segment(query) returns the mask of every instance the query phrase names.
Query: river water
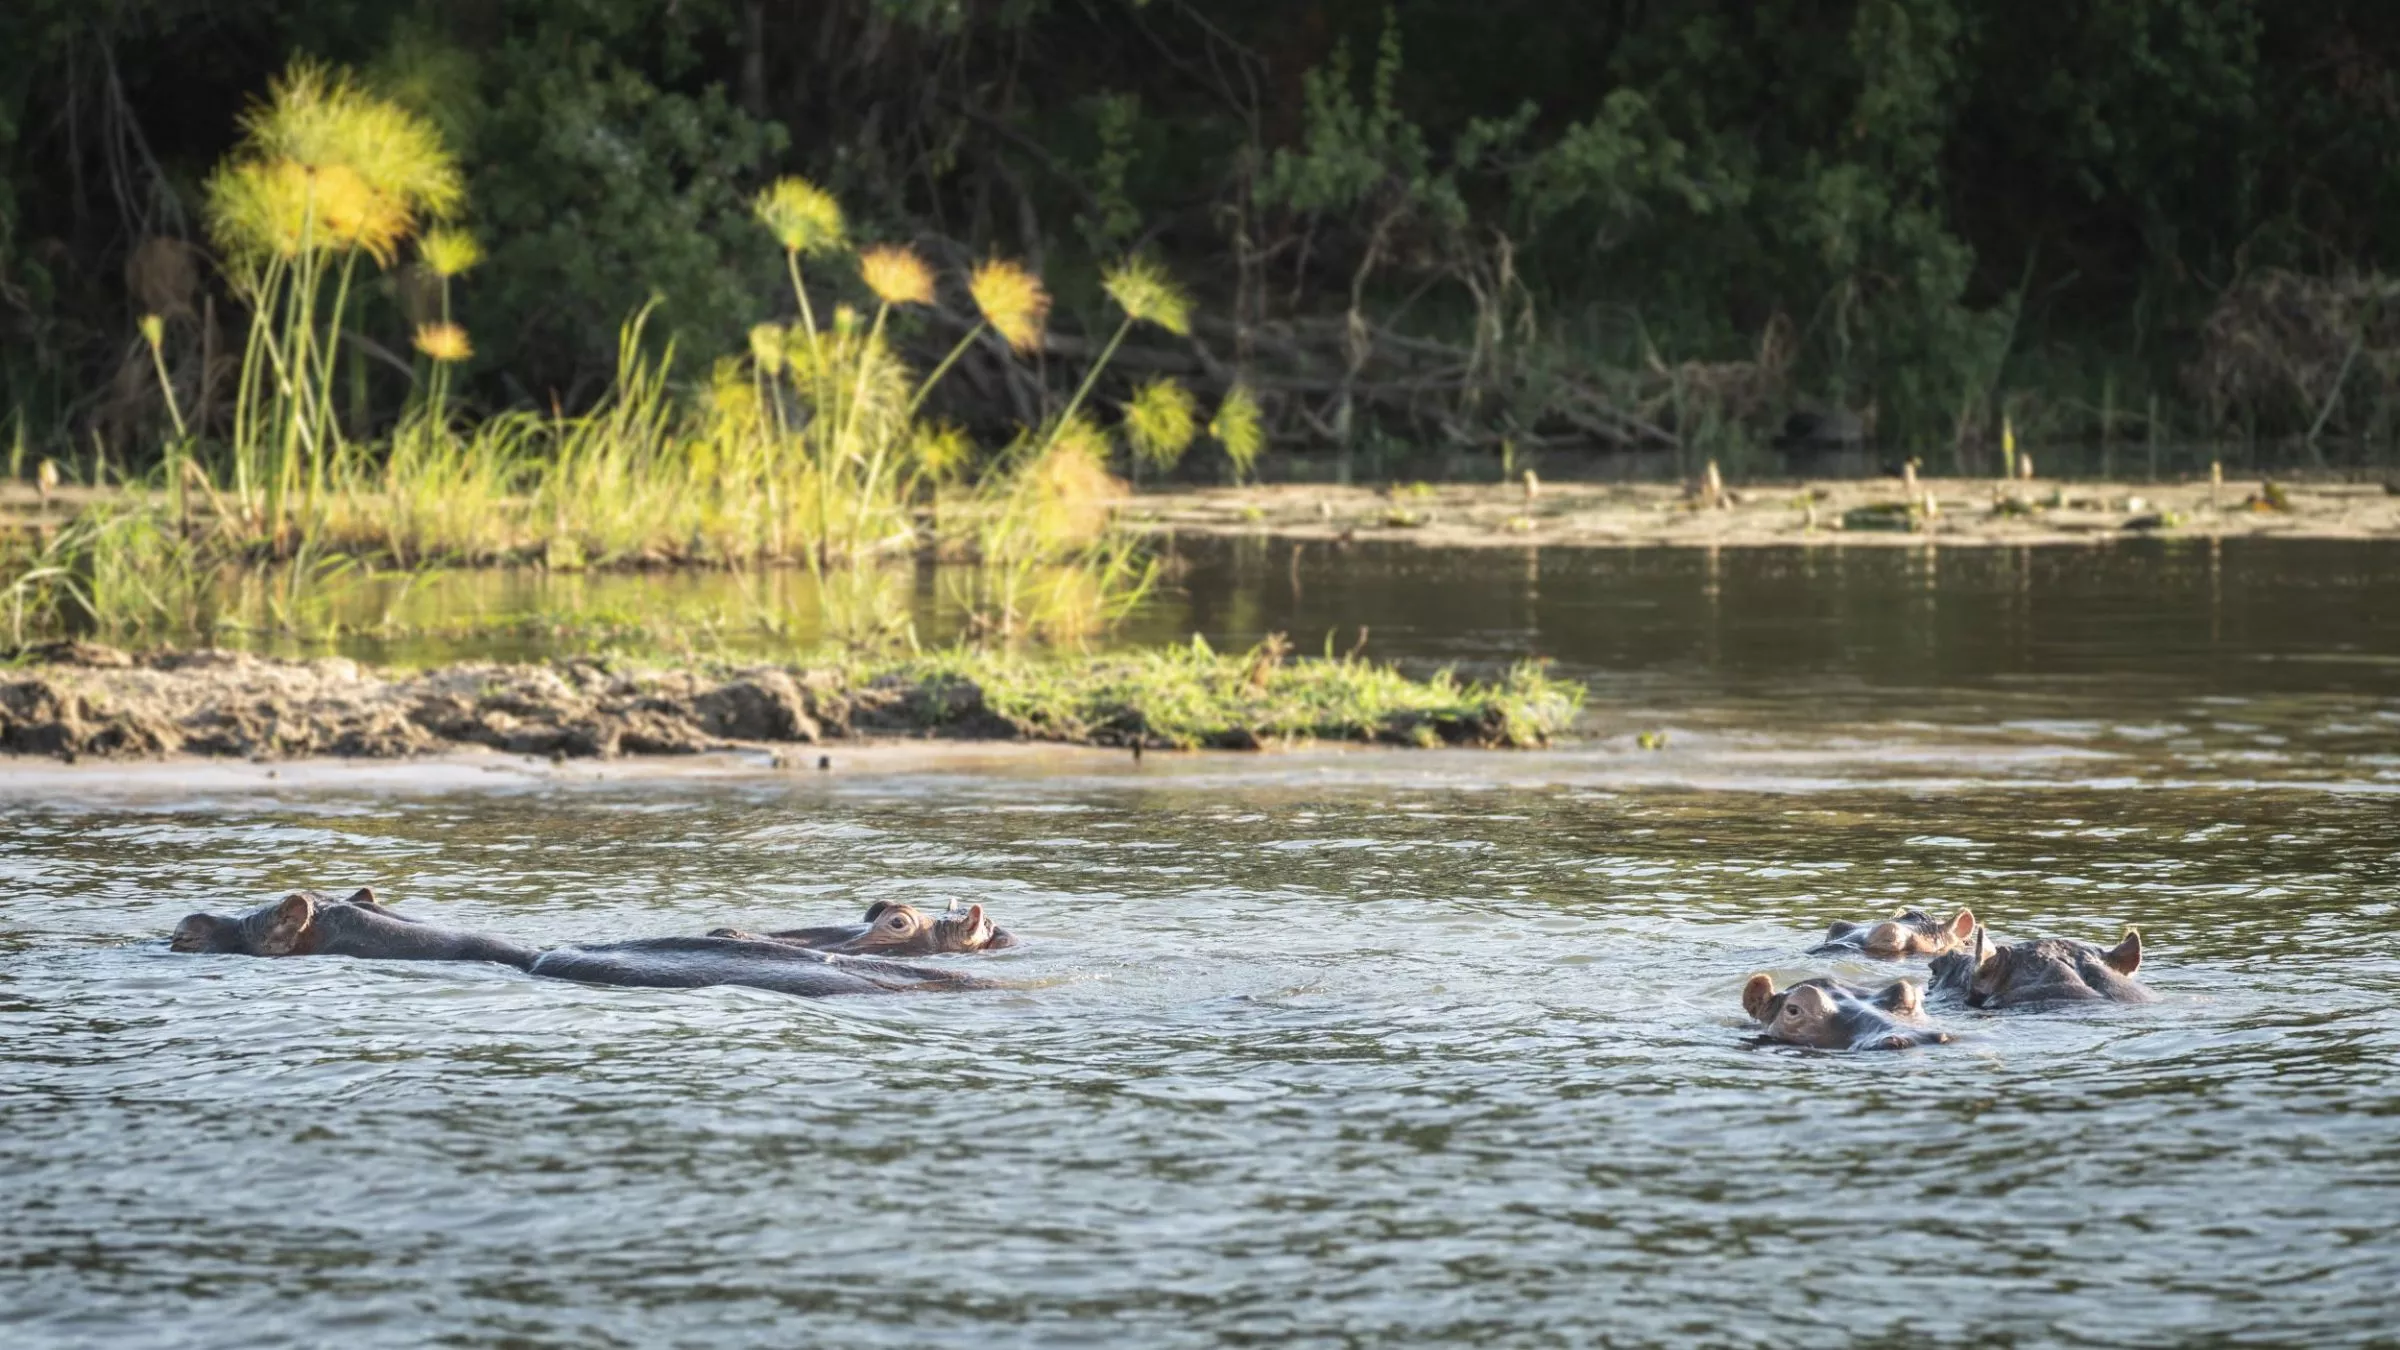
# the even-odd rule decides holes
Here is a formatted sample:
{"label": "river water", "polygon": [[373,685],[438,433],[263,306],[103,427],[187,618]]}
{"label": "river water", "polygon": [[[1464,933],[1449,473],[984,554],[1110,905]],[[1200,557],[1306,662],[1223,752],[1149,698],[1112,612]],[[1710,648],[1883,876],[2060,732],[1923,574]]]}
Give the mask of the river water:
{"label": "river water", "polygon": [[[964,765],[595,777],[569,768],[91,774],[0,763],[0,1319],[9,1346],[556,1345],[2387,1343],[2400,1271],[2400,894],[2400,550],[2378,544],[2092,551],[1478,554],[1225,548],[1192,558],[1135,636],[1204,629],[1228,643],[1276,630],[1425,663],[1548,655],[1595,687],[1589,738],[1550,752],[1006,758]],[[833,920],[880,898],[981,900],[1028,942],[973,964],[1020,986],[1002,992],[811,1003],[753,991],[597,990],[490,967],[175,956],[160,939],[184,912],[250,904],[293,886],[373,884],[423,918],[547,943]],[[1802,954],[1825,924],[1902,905],[1971,906],[2003,935],[2144,936],[2155,1005],[1944,1018],[1958,1043],[1902,1053],[1832,1054],[1753,1045],[1737,1001],[1748,974],[1888,973]]]}

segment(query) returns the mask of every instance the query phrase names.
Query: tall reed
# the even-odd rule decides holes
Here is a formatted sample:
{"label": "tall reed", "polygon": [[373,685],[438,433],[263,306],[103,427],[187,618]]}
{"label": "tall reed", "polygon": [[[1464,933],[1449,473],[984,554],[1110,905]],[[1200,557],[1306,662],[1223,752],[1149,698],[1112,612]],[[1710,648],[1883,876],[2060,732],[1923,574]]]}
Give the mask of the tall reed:
{"label": "tall reed", "polygon": [[285,547],[296,493],[304,514],[314,513],[341,445],[334,398],[335,370],[351,290],[362,255],[384,267],[423,220],[447,217],[463,205],[463,180],[430,121],[362,90],[345,74],[302,60],[272,85],[267,99],[243,115],[241,140],[206,184],[206,222],[235,290],[252,314],[237,384],[231,444],[233,495],[255,529],[262,530],[279,551]]}

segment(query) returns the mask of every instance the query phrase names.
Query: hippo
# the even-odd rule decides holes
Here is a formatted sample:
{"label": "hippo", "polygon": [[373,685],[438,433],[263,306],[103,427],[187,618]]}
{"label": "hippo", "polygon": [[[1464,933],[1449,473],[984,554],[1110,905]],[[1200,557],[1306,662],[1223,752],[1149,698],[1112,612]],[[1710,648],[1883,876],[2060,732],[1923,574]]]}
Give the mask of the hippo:
{"label": "hippo", "polygon": [[1910,907],[1884,920],[1861,922],[1836,921],[1829,927],[1825,941],[1808,950],[1812,953],[1855,952],[1876,958],[1901,959],[1918,956],[1937,956],[1957,949],[1981,929],[1971,910],[1962,908],[1949,922],[1939,921],[1920,909]]}
{"label": "hippo", "polygon": [[1806,979],[1778,992],[1770,975],[1751,976],[1743,991],[1743,1008],[1763,1026],[1766,1037],[1773,1041],[1825,1049],[1897,1049],[1948,1042],[1951,1036],[1929,1025],[1923,1011],[1922,992],[1914,982],[1900,979],[1875,992],[1823,978]]}
{"label": "hippo", "polygon": [[2095,1001],[2138,1003],[2154,1001],[2155,995],[2132,977],[2143,963],[2140,933],[2130,927],[2116,946],[2108,948],[2074,939],[2045,938],[1998,945],[1980,928],[1963,949],[1937,957],[1928,974],[1935,992],[1975,1008],[1996,1009]]}
{"label": "hippo", "polygon": [[893,955],[927,955],[968,951],[994,951],[1017,945],[1014,935],[990,921],[979,903],[960,909],[955,903],[940,917],[930,917],[913,905],[880,900],[870,905],[860,923],[754,933],[732,928],[711,929],[709,937],[771,942],[833,953]]}
{"label": "hippo", "polygon": [[817,951],[788,942],[713,935],[648,939],[556,949],[543,953],[529,965],[534,975],[616,986],[688,988],[733,984],[810,997],[936,990],[969,990],[1001,987],[992,982],[953,972],[874,958]]}
{"label": "hippo", "polygon": [[235,917],[196,912],[179,922],[168,943],[173,951],[261,956],[337,955],[365,959],[489,961],[529,970],[539,952],[515,941],[437,928],[399,914],[380,903],[371,889],[363,888],[339,901],[311,890],[297,891]]}

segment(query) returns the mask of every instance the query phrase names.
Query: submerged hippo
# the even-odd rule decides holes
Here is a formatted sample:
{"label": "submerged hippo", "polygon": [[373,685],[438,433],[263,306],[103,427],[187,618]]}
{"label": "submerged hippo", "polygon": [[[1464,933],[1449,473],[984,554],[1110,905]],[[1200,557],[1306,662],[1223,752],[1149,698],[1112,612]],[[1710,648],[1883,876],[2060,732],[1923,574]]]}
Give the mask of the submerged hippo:
{"label": "submerged hippo", "polygon": [[899,902],[879,901],[869,906],[859,923],[753,933],[731,928],[712,929],[709,937],[771,942],[833,953],[893,955],[928,955],[958,952],[999,950],[1017,945],[1013,935],[990,920],[979,903],[960,909],[955,903],[941,916],[930,916],[914,906]]}
{"label": "submerged hippo", "polygon": [[787,942],[715,936],[662,938],[556,949],[542,954],[530,966],[532,974],[606,985],[677,988],[739,985],[810,997],[919,991],[988,989],[1001,986],[960,973],[867,957],[821,952]]}
{"label": "submerged hippo", "polygon": [[1778,993],[1770,976],[1760,973],[1751,977],[1743,989],[1743,1006],[1773,1041],[1825,1049],[1896,1049],[1950,1041],[1948,1034],[1932,1027],[1924,1016],[1921,990],[1914,982],[1900,979],[1875,992],[1823,978],[1806,979]]}
{"label": "submerged hippo", "polygon": [[2138,930],[2129,928],[2116,946],[2108,948],[2074,939],[2045,938],[1998,945],[1980,928],[1963,949],[1935,958],[1928,975],[1936,992],[1963,1000],[1969,1007],[1997,1009],[2083,1001],[2150,1002],[2156,997],[2133,977],[2142,964],[2142,944]]}
{"label": "submerged hippo", "polygon": [[1884,920],[1861,922],[1836,921],[1829,927],[1825,941],[1808,950],[1812,953],[1858,952],[1871,957],[1891,959],[1939,955],[1959,949],[1980,928],[1971,910],[1963,909],[1945,923],[1911,906]]}
{"label": "submerged hippo", "polygon": [[170,949],[180,952],[235,954],[267,957],[333,955],[367,959],[491,961],[527,970],[538,954],[534,948],[508,940],[437,928],[399,914],[378,902],[372,890],[364,888],[338,901],[314,891],[301,890],[235,917],[196,912],[180,921],[170,939]]}

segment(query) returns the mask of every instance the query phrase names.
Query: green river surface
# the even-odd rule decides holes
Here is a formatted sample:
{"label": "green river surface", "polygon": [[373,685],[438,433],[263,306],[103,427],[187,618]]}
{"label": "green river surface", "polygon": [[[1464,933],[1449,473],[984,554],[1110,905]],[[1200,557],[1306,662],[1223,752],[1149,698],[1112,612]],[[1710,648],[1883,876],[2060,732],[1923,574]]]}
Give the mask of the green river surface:
{"label": "green river surface", "polygon": [[[644,773],[458,768],[124,770],[0,761],[0,1343],[21,1346],[2393,1344],[2400,1277],[2400,546],[2197,541],[2095,549],[1484,552],[1193,544],[1125,638],[1246,644],[1273,630],[1412,663],[1483,669],[1540,654],[1593,688],[1585,737],[1548,751],[1024,756],[944,769]],[[965,963],[1018,986],[995,992],[810,1002],[757,991],[596,989],[491,966],[173,955],[162,939],[185,912],[244,908],[292,887],[372,884],[420,918],[545,944],[842,920],[877,898],[981,901],[1027,942]],[[2144,937],[2155,1004],[1989,1014],[1935,1007],[1956,1043],[1904,1052],[1828,1053],[1757,1045],[1737,1001],[1746,975],[1886,977],[1893,967],[1804,954],[1827,923],[1909,905],[1972,908],[2002,936]]]}

